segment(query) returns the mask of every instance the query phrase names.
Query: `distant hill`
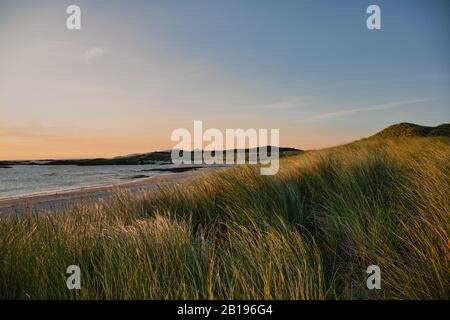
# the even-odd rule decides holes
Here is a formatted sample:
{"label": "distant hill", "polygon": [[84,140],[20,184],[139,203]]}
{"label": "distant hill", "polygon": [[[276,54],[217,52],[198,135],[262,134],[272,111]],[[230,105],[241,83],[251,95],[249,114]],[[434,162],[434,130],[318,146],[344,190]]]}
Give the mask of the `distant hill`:
{"label": "distant hill", "polygon": [[[75,165],[84,166],[107,165],[128,165],[151,164],[172,164],[171,155],[171,150],[167,150],[165,151],[158,151],[141,154],[135,154],[111,158],[81,159],[57,160],[35,161],[0,161],[0,166],[4,167],[8,167],[12,165]],[[280,147],[268,146],[268,153],[269,157],[272,150],[278,149],[280,157],[284,157],[298,154],[304,151],[298,149],[287,147]],[[251,148],[249,149],[239,149],[240,151],[244,151],[247,160],[249,155],[257,153],[258,159],[260,155],[259,148]],[[225,159],[227,151],[232,151],[236,156],[238,149],[233,149],[235,150],[218,151],[223,154],[224,159]],[[191,159],[194,159],[194,154],[198,152],[204,152],[199,150],[197,151],[187,151],[190,155]],[[184,151],[180,151],[182,156],[183,152]]]}
{"label": "distant hill", "polygon": [[411,123],[404,122],[390,126],[386,128],[372,136],[373,137],[389,138],[394,137],[420,137],[439,136],[443,136],[450,137],[450,124],[446,123],[435,127],[423,126]]}

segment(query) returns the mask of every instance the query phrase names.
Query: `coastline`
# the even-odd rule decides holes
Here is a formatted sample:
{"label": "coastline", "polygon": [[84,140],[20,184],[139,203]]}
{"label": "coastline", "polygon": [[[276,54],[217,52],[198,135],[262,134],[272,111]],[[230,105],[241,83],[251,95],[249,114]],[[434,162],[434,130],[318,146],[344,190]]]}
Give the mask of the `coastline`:
{"label": "coastline", "polygon": [[215,171],[220,168],[210,167],[185,172],[173,173],[166,173],[146,178],[136,179],[129,181],[113,184],[88,187],[84,187],[61,191],[40,193],[36,194],[11,197],[0,199],[0,215],[7,214],[21,214],[29,211],[36,212],[55,209],[62,208],[72,205],[81,200],[91,202],[102,201],[106,200],[117,192],[125,191],[126,192],[140,192],[149,191],[161,185],[173,185],[188,182],[205,173]]}

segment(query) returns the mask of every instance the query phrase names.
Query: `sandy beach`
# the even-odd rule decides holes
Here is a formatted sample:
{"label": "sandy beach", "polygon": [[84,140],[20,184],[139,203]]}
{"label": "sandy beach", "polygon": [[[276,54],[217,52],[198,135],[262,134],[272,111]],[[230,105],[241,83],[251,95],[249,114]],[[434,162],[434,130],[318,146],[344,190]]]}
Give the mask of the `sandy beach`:
{"label": "sandy beach", "polygon": [[178,173],[169,173],[147,178],[138,179],[117,184],[80,188],[58,192],[47,193],[15,197],[0,199],[0,214],[18,214],[30,211],[37,212],[44,210],[49,210],[67,207],[81,200],[86,201],[104,201],[113,195],[118,192],[134,192],[138,193],[154,189],[158,186],[165,185],[175,185],[183,183],[187,183],[197,177],[208,172],[214,171],[220,169],[211,167],[202,169]]}

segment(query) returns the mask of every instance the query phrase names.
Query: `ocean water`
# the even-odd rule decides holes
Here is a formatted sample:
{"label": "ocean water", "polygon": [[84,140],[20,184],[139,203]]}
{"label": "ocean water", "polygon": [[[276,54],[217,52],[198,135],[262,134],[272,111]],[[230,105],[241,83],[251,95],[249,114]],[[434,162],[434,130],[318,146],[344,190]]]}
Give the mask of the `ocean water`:
{"label": "ocean water", "polygon": [[79,188],[95,186],[110,185],[135,180],[137,175],[144,175],[149,177],[159,175],[167,172],[149,171],[145,170],[160,168],[168,168],[172,165],[146,164],[148,165],[121,165],[87,166],[61,165],[54,166],[28,165],[17,165],[10,168],[0,168],[0,199],[19,196],[48,193],[59,191],[65,191]]}

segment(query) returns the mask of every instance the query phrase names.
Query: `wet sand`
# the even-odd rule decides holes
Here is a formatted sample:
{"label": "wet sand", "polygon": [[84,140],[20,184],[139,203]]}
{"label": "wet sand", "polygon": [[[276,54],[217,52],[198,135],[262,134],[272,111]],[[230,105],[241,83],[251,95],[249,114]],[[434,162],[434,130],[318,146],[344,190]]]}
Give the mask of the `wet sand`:
{"label": "wet sand", "polygon": [[88,187],[58,192],[41,194],[0,199],[0,214],[18,214],[31,211],[36,212],[44,210],[51,210],[66,207],[76,203],[81,200],[90,202],[104,201],[113,195],[118,192],[134,192],[138,193],[155,189],[159,185],[175,185],[183,183],[187,183],[204,174],[212,171],[219,170],[219,168],[202,168],[204,169],[178,173],[169,173],[151,177],[126,182],[117,184],[93,187]]}

